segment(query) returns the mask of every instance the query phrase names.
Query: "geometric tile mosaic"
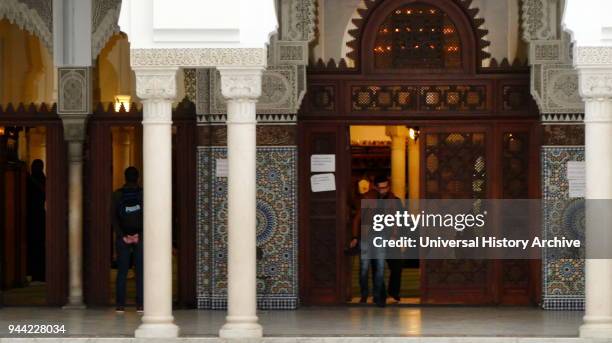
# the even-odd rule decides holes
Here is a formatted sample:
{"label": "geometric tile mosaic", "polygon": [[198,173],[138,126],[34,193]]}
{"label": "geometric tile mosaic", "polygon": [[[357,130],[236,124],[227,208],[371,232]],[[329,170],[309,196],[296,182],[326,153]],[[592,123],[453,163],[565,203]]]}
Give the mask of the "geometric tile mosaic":
{"label": "geometric tile mosaic", "polygon": [[[298,307],[297,232],[297,147],[257,147],[257,239],[258,253],[257,270],[257,299],[259,309],[294,309]],[[226,309],[227,302],[227,178],[215,176],[215,164],[217,159],[226,159],[228,150],[224,147],[198,147],[197,234],[197,286],[198,308],[205,309]]]}
{"label": "geometric tile mosaic", "polygon": [[[584,200],[580,198],[569,198],[569,189],[567,177],[567,161],[584,161],[584,147],[578,146],[543,146],[542,151],[542,171],[543,229],[544,238],[554,235],[559,236],[563,235],[572,239],[583,239],[585,233],[584,210]],[[553,310],[584,310],[584,251],[571,258],[558,258],[545,249],[543,256],[543,308]]]}

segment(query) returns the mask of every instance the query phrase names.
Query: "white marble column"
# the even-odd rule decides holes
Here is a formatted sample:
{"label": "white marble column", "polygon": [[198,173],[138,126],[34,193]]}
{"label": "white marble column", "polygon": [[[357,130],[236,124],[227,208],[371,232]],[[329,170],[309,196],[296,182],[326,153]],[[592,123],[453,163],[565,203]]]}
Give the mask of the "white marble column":
{"label": "white marble column", "polygon": [[256,286],[256,102],[261,93],[262,68],[220,68],[222,93],[228,102],[227,118],[227,138],[229,175],[228,180],[228,310],[226,322],[219,332],[220,338],[254,338],[262,336],[262,327],[258,324]]}
{"label": "white marble column", "polygon": [[68,303],[63,309],[80,309],[85,308],[83,301],[83,199],[83,145],[85,137],[85,131],[86,115],[71,115],[73,116],[63,118],[65,139],[68,143],[68,243],[69,269],[69,292]]}
{"label": "white marble column", "polygon": [[586,183],[585,196],[587,200],[586,209],[586,242],[587,256],[598,258],[587,258],[585,262],[585,311],[584,322],[580,329],[580,336],[587,338],[612,338],[612,260],[602,258],[602,246],[610,246],[611,237],[609,224],[612,219],[612,213],[608,207],[612,196],[612,67],[608,70],[586,68],[580,69],[580,91],[585,101],[585,147]]}
{"label": "white marble column", "polygon": [[177,68],[165,67],[163,68],[135,68],[137,94],[143,104],[143,184],[144,230],[143,234],[144,246],[144,313],[141,324],[135,332],[135,337],[154,338],[169,338],[178,336],[179,328],[174,323],[172,312],[172,118],[172,102],[176,95],[176,76]]}
{"label": "white marble column", "polygon": [[394,195],[401,199],[406,199],[406,146],[408,134],[408,129],[403,126],[386,126],[386,135],[391,138],[391,187]]}

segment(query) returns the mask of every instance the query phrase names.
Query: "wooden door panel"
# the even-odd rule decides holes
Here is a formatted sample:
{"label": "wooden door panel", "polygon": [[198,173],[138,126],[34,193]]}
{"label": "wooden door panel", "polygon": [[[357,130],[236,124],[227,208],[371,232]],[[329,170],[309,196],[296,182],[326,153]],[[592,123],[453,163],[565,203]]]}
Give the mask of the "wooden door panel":
{"label": "wooden door panel", "polygon": [[87,159],[88,187],[86,195],[88,206],[87,222],[85,234],[85,258],[88,266],[85,276],[85,298],[88,306],[102,306],[110,304],[110,291],[111,253],[112,235],[110,215],[111,198],[112,194],[112,142],[111,125],[100,121],[91,120],[89,126],[89,137]]}
{"label": "wooden door panel", "polygon": [[[481,199],[488,198],[490,193],[490,149],[487,144],[489,139],[489,129],[485,127],[466,127],[440,128],[429,128],[423,131],[421,145],[421,193],[423,198],[436,199]],[[484,260],[424,260],[421,264],[421,303],[439,304],[443,303],[480,304],[491,303],[495,300],[491,282],[494,276],[493,262]]]}
{"label": "wooden door panel", "polygon": [[342,286],[344,281],[342,277],[343,266],[342,249],[344,220],[342,214],[345,210],[340,199],[342,192],[338,191],[312,193],[310,187],[310,178],[313,174],[310,170],[310,156],[314,154],[336,154],[336,177],[341,171],[337,169],[342,159],[342,142],[343,136],[336,125],[302,124],[300,142],[300,199],[300,233],[300,265],[301,271],[300,287],[303,304],[327,304],[338,303],[342,301]]}
{"label": "wooden door panel", "polygon": [[[531,158],[539,153],[534,146],[533,125],[525,124],[506,124],[497,127],[495,135],[498,145],[499,182],[496,192],[499,198],[506,199],[522,199],[537,198],[538,196],[532,175],[539,172],[538,163]],[[534,303],[533,286],[535,284],[532,261],[526,260],[501,260],[499,264],[499,270],[498,281],[499,287],[498,302],[503,304],[522,305]]]}

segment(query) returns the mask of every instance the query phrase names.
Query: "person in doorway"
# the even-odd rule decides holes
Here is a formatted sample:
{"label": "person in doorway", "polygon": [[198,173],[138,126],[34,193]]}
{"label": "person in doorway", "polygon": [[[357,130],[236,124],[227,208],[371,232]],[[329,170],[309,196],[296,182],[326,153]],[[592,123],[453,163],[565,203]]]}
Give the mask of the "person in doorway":
{"label": "person in doorway", "polygon": [[[368,281],[368,273],[371,266],[372,271],[373,285],[373,293],[374,301],[377,306],[384,307],[386,303],[387,294],[385,290],[384,279],[384,264],[385,260],[381,258],[367,260],[362,258],[360,261],[360,282],[361,296],[360,303],[366,303],[369,292]],[[390,190],[390,182],[387,176],[377,176],[373,182],[373,188],[362,195],[362,199],[369,199],[390,200],[397,199]],[[352,231],[353,235],[350,243],[350,247],[354,247],[359,244],[361,231],[361,205],[357,211],[353,219]],[[394,278],[390,278],[390,282],[394,282],[393,287],[389,288],[394,292],[397,288],[397,293],[393,294],[399,296],[399,285],[396,284],[397,280],[397,275],[392,273]],[[389,265],[395,267],[394,262]]]}
{"label": "person in doorway", "polygon": [[[397,302],[400,302],[401,277],[403,265],[403,260],[399,259],[386,259],[386,261],[390,271],[388,285],[387,294]],[[377,193],[377,199],[391,200],[395,200],[399,201],[399,198],[392,193],[391,188],[391,183],[387,176],[375,178],[375,189]],[[401,207],[399,203],[395,207]]]}
{"label": "person in doorway", "polygon": [[139,173],[137,168],[133,167],[129,167],[124,171],[125,181],[125,185],[113,193],[112,199],[111,214],[112,224],[116,237],[117,263],[116,298],[116,312],[121,313],[125,312],[126,296],[126,283],[128,271],[130,268],[130,258],[133,253],[136,272],[136,297],[137,311],[142,313],[143,307],[143,189],[138,185]]}
{"label": "person in doorway", "polygon": [[46,214],[45,205],[46,197],[45,193],[46,181],[46,177],[44,173],[44,165],[43,161],[39,159],[35,159],[31,164],[31,169],[27,181],[27,230],[28,238],[27,263],[28,273],[31,277],[31,282],[45,282],[45,226]]}

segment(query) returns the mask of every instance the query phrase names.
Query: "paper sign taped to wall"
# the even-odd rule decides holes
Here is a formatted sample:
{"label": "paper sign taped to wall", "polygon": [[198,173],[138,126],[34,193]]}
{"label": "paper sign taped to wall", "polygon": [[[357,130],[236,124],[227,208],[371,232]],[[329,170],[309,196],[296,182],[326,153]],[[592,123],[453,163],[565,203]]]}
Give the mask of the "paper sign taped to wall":
{"label": "paper sign taped to wall", "polygon": [[585,181],[583,180],[574,180],[570,179],[568,183],[569,183],[569,198],[581,198],[585,196]]}
{"label": "paper sign taped to wall", "polygon": [[335,172],[335,154],[316,154],[311,156],[311,172],[315,173],[316,172]]}
{"label": "paper sign taped to wall", "polygon": [[568,188],[569,198],[580,198],[585,196],[585,161],[567,161],[567,175],[569,190]]}
{"label": "paper sign taped to wall", "polygon": [[567,164],[567,179],[570,180],[585,180],[585,162],[583,161],[568,161]]}
{"label": "paper sign taped to wall", "polygon": [[228,160],[226,159],[216,159],[215,164],[216,165],[215,172],[216,177],[228,177]]}
{"label": "paper sign taped to wall", "polygon": [[330,173],[324,174],[317,174],[311,176],[311,188],[312,192],[319,192],[334,191],[336,190],[335,179],[334,174]]}

